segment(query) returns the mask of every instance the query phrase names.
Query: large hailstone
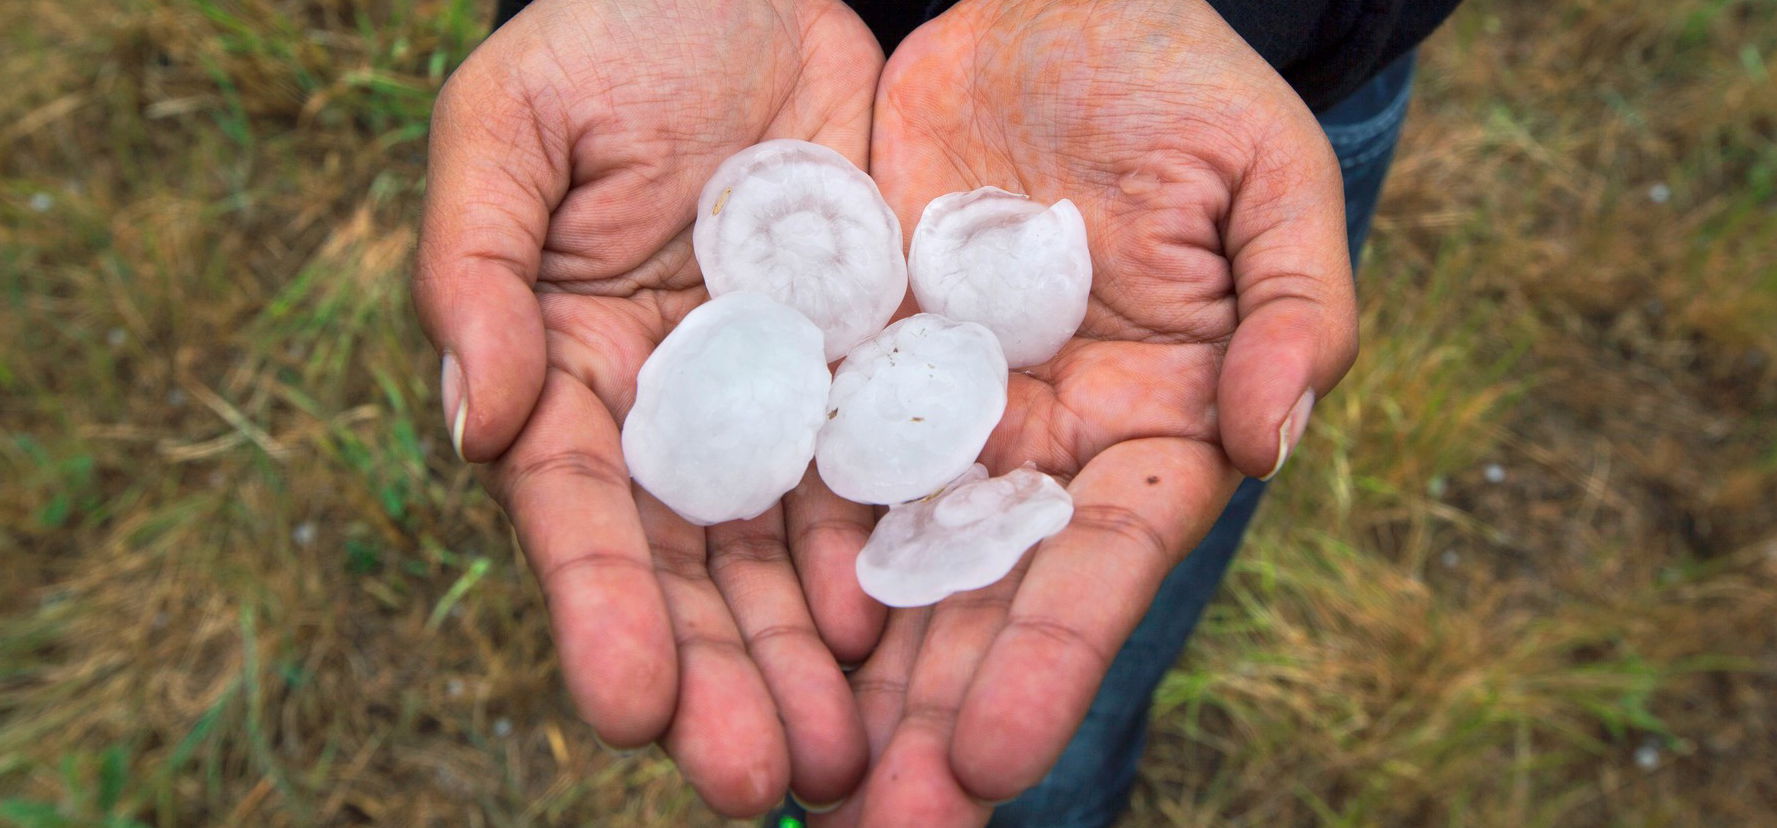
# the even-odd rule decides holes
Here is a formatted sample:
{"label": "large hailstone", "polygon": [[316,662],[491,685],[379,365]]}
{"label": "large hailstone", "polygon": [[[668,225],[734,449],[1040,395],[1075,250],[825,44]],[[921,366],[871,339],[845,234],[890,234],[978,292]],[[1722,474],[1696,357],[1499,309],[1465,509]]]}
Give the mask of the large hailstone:
{"label": "large hailstone", "polygon": [[830,382],[821,331],[796,311],[757,293],[739,292],[717,297],[691,311],[643,363],[637,378],[637,395],[621,434],[625,460],[634,479],[686,520],[702,525],[758,516],[801,480],[814,451],[817,435],[826,422],[825,408]]}
{"label": "large hailstone", "polygon": [[833,492],[860,503],[891,504],[927,496],[970,468],[1006,408],[1007,365],[993,334],[978,324],[950,320],[931,314],[919,314],[899,321],[849,353],[834,377],[816,455],[818,472]]}
{"label": "large hailstone", "polygon": [[953,593],[984,587],[1004,578],[1030,546],[1062,530],[1073,516],[1071,495],[1050,477],[1027,466],[993,479],[982,465],[977,463],[936,497],[892,507],[878,523],[856,561],[856,571],[863,591],[890,607],[929,606]]}
{"label": "large hailstone", "polygon": [[1093,274],[1083,217],[1067,198],[1047,207],[1025,196],[988,186],[973,191],[944,195],[929,202],[914,232],[909,255],[909,269],[914,293],[922,310],[987,326],[999,339],[1010,367],[1016,368],[1039,364],[1054,356],[1078,328],[1084,317]]}
{"label": "large hailstone", "polygon": [[872,179],[835,150],[805,141],[780,139],[757,144],[733,155],[719,166],[701,193],[693,235],[694,252],[709,291],[714,297],[738,290],[761,292],[801,312],[824,332],[826,359],[835,360],[883,328],[906,294],[907,280],[900,225]]}

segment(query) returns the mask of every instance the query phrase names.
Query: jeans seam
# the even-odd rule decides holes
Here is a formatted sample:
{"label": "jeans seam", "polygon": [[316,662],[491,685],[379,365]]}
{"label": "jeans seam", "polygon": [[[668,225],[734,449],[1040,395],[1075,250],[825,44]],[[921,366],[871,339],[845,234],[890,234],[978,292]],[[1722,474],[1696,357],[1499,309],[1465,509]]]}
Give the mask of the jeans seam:
{"label": "jeans seam", "polygon": [[1394,141],[1382,140],[1377,142],[1355,155],[1339,158],[1341,170],[1346,171],[1368,164],[1391,150],[1394,145]]}
{"label": "jeans seam", "polygon": [[1398,126],[1410,99],[1410,84],[1401,89],[1390,103],[1378,114],[1360,124],[1323,126],[1323,130],[1332,144],[1336,147],[1340,145],[1351,146],[1373,139],[1393,127]]}

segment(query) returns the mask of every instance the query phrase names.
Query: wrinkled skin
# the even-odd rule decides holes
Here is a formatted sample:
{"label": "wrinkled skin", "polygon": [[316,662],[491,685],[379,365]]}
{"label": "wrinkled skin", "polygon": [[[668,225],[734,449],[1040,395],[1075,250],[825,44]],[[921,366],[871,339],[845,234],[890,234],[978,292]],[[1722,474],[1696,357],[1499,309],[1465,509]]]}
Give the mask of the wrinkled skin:
{"label": "wrinkled skin", "polygon": [[835,657],[860,660],[876,641],[885,611],[864,598],[851,573],[852,557],[868,532],[871,511],[836,499],[812,477],[761,518],[704,528],[692,527],[630,484],[617,440],[642,361],[671,327],[706,297],[689,237],[698,193],[720,160],[763,139],[786,137],[817,141],[864,165],[881,51],[867,28],[838,0],[540,0],[477,48],[440,94],[433,122],[428,196],[413,292],[422,323],[445,359],[445,421],[460,424],[460,454],[490,464],[487,485],[505,507],[547,598],[565,681],[582,715],[608,745],[631,748],[659,740],[710,806],[731,816],[762,813],[791,788],[807,802],[834,801],[854,789],[867,758],[861,722]]}
{"label": "wrinkled skin", "polygon": [[1009,799],[1041,780],[1078,726],[1111,659],[1145,611],[1164,575],[1209,528],[1241,476],[1272,473],[1306,421],[1297,404],[1306,389],[1324,396],[1355,357],[1354,310],[1337,162],[1308,110],[1281,79],[1204,3],[1184,1],[1081,3],[967,0],[914,33],[889,59],[877,96],[871,171],[908,230],[930,198],[991,184],[1048,201],[1071,197],[1086,218],[1096,271],[1089,309],[1078,335],[1050,362],[1013,376],[1007,413],[982,458],[996,475],[1027,461],[1070,482],[1076,518],[1004,581],[921,610],[895,610],[881,645],[852,679],[870,740],[873,767],[861,791],[820,823],[947,826],[982,823],[992,802]]}

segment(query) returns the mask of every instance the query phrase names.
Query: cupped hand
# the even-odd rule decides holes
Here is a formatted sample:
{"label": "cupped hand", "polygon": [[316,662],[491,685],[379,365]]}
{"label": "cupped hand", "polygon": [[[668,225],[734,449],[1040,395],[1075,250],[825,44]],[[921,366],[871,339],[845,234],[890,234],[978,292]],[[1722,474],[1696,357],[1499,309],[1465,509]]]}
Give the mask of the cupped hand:
{"label": "cupped hand", "polygon": [[834,801],[849,792],[864,772],[866,742],[836,657],[860,660],[875,642],[884,614],[859,592],[849,566],[871,523],[871,511],[835,498],[813,477],[759,518],[705,528],[689,525],[629,482],[617,437],[642,361],[679,319],[707,298],[689,243],[696,198],[710,173],[727,155],[764,139],[786,137],[822,142],[864,165],[881,51],[862,21],[836,0],[540,0],[492,35],[447,82],[434,113],[427,204],[412,294],[424,328],[442,354],[445,415],[460,456],[491,465],[488,487],[504,505],[547,598],[565,682],[584,718],[606,744],[628,748],[659,740],[712,808],[733,815],[763,812],[790,788],[806,802]]}
{"label": "cupped hand", "polygon": [[1145,612],[1162,579],[1211,525],[1242,475],[1271,475],[1303,431],[1313,400],[1336,384],[1355,356],[1355,314],[1337,162],[1311,114],[1286,83],[1201,0],[1102,3],[966,0],[915,32],[890,58],[878,89],[871,170],[908,230],[929,200],[944,193],[994,185],[1048,202],[1070,197],[1085,216],[1095,269],[1089,308],[1080,332],[1049,362],[1012,375],[1007,412],[982,456],[996,474],[1028,461],[1068,481],[1077,512],[1069,527],[1040,545],[1006,581],[917,611],[897,611],[877,652],[853,678],[871,745],[872,769],[861,793],[827,821],[948,826],[986,820],[989,803],[1012,798],[1044,777],[1078,727],[1114,655]]}

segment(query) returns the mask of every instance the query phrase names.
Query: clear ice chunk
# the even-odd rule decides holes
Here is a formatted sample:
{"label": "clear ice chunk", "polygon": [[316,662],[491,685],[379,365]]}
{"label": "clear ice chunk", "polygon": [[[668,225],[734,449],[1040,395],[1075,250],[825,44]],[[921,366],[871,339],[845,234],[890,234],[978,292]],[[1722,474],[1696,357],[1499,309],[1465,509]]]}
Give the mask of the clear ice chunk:
{"label": "clear ice chunk", "polygon": [[1093,271],[1083,218],[1071,200],[1063,199],[1048,207],[1025,196],[992,187],[941,196],[928,203],[914,232],[909,253],[909,270],[913,291],[922,310],[960,320],[981,323],[996,334],[1012,369],[1039,364],[1053,357],[1077,330],[1085,315]]}
{"label": "clear ice chunk", "polygon": [[860,503],[890,504],[927,496],[961,474],[975,461],[1005,409],[1008,369],[997,340],[984,326],[920,313],[893,324],[849,353],[834,377],[816,455],[818,472],[833,492]]}
{"label": "clear ice chunk", "polygon": [[693,234],[693,248],[708,289],[714,297],[742,289],[762,293],[798,310],[823,331],[827,361],[834,361],[883,328],[907,293],[907,274],[900,225],[872,179],[835,150],[805,141],[777,138],[737,152],[719,166],[701,193]]}
{"label": "clear ice chunk", "polygon": [[635,403],[627,416],[621,436],[625,460],[634,479],[687,521],[702,525],[754,517],[765,511],[803,478],[823,424],[830,382],[821,331],[798,312],[758,293],[737,292],[717,297],[691,311],[651,354],[639,370]]}
{"label": "clear ice chunk", "polygon": [[991,479],[984,466],[977,463],[935,497],[891,507],[876,526],[855,563],[862,590],[887,606],[912,607],[933,604],[954,593],[984,587],[1004,578],[1030,546],[1062,530],[1073,516],[1071,495],[1052,478],[1028,466]]}

